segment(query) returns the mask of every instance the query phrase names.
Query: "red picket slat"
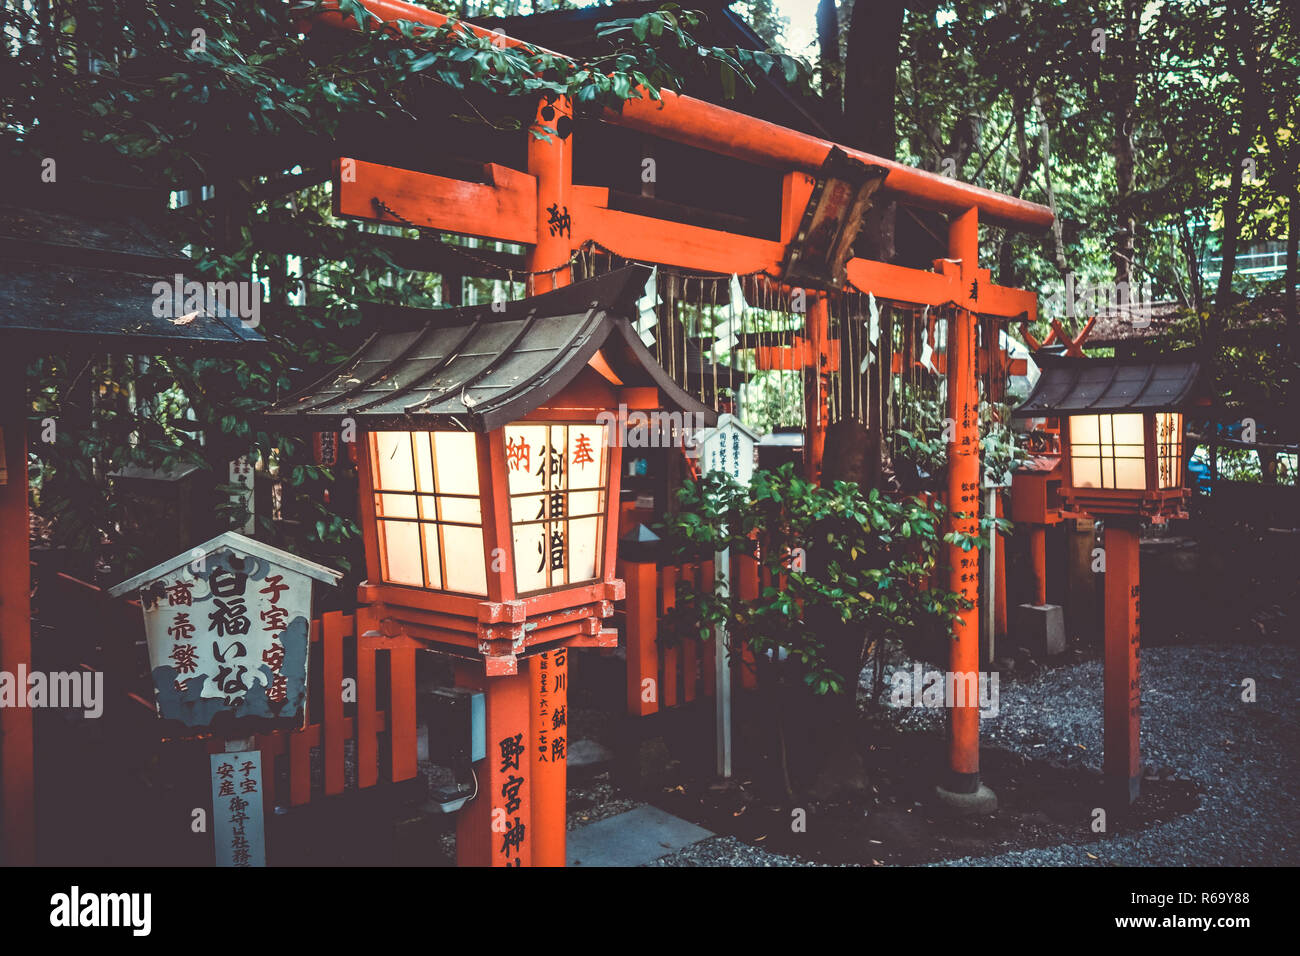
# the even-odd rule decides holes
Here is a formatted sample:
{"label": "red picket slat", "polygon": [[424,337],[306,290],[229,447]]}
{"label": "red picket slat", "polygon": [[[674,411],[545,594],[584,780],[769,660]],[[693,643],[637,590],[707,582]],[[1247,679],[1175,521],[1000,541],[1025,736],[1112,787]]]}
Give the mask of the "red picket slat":
{"label": "red picket slat", "polygon": [[659,675],[656,636],[658,613],[658,576],[654,563],[619,563],[619,573],[626,583],[625,633],[627,712],[633,716],[644,716],[657,712],[659,699],[658,688]]}
{"label": "red picket slat", "polygon": [[331,612],[324,615],[322,621],[322,675],[324,794],[331,795],[342,793],[344,789],[344,738],[343,681],[343,641],[351,633],[352,617],[341,612]]}
{"label": "red picket slat", "polygon": [[390,780],[396,782],[413,778],[417,772],[415,649],[413,645],[391,647],[389,653],[391,698],[389,710],[390,746]]}
{"label": "red picket slat", "polygon": [[378,764],[378,717],[376,705],[376,652],[369,640],[362,635],[362,622],[358,618],[356,695],[357,701],[357,745],[358,787],[364,788],[376,785],[379,779]]}
{"label": "red picket slat", "polygon": [[[679,705],[679,680],[680,654],[678,645],[664,647],[661,641],[660,648],[660,656],[662,671],[661,689],[663,706],[671,707]],[[689,580],[690,566],[685,564],[681,569],[674,567],[661,568],[661,607],[666,612],[676,606],[676,585],[679,575]]]}
{"label": "red picket slat", "polygon": [[311,797],[310,762],[310,725],[306,729],[292,732],[289,737],[290,806],[299,806],[310,802]]}

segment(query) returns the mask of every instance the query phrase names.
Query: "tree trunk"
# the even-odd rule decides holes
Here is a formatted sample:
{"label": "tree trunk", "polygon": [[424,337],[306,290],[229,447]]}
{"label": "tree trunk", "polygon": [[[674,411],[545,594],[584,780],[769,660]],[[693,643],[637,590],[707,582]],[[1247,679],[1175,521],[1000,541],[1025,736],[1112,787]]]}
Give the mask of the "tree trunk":
{"label": "tree trunk", "polygon": [[[901,0],[886,0],[877,4],[861,0],[854,5],[850,22],[844,72],[844,119],[842,128],[846,143],[887,159],[896,159],[896,110],[897,76],[905,3]],[[879,202],[868,213],[856,249],[860,255],[881,261],[891,261],[894,256],[894,202]]]}
{"label": "tree trunk", "polygon": [[[1019,198],[1028,182],[1033,168],[1025,128],[1025,118],[1026,104],[1022,101],[1018,101],[1013,109],[1013,118],[1018,160],[1018,167],[1016,180],[1009,189],[1009,195]],[[1012,240],[1012,230],[1004,229],[999,248],[998,281],[1002,286],[1015,287],[1019,283],[1014,271],[1014,246]]]}
{"label": "tree trunk", "polygon": [[840,137],[843,118],[843,64],[840,51],[839,22],[836,0],[819,0],[816,12],[816,20],[824,113],[824,122],[829,133],[836,138]]}
{"label": "tree trunk", "polygon": [[1137,65],[1140,61],[1138,52],[1140,17],[1143,4],[1138,0],[1126,0],[1123,11],[1122,37],[1119,51],[1113,110],[1114,133],[1113,146],[1117,187],[1117,226],[1113,258],[1116,284],[1131,288],[1135,240],[1136,218],[1133,212],[1136,162],[1134,139],[1134,124],[1138,93]]}
{"label": "tree trunk", "polygon": [[1241,231],[1241,195],[1243,182],[1244,162],[1249,158],[1259,122],[1259,97],[1262,80],[1255,43],[1254,22],[1249,4],[1237,2],[1231,6],[1227,19],[1233,26],[1231,33],[1235,43],[1235,58],[1240,65],[1236,72],[1241,88],[1242,103],[1238,141],[1232,160],[1232,169],[1228,194],[1223,206],[1224,234],[1221,254],[1222,260],[1215,300],[1216,310],[1220,312],[1228,305]]}
{"label": "tree trunk", "polygon": [[1259,120],[1258,101],[1261,80],[1254,38],[1254,23],[1249,4],[1237,2],[1231,5],[1225,20],[1229,25],[1229,42],[1224,45],[1230,51],[1235,44],[1235,59],[1240,65],[1236,73],[1241,86],[1241,113],[1237,146],[1231,157],[1232,167],[1228,192],[1223,205],[1224,228],[1220,269],[1214,303],[1203,340],[1204,358],[1212,386],[1210,453],[1210,473],[1212,489],[1218,482],[1218,425],[1222,417],[1218,377],[1220,333],[1225,315],[1229,307],[1241,228],[1241,198],[1245,159],[1249,157]]}
{"label": "tree trunk", "polygon": [[[1288,235],[1286,251],[1285,294],[1285,312],[1289,337],[1291,366],[1288,372],[1290,387],[1290,405],[1292,409],[1300,408],[1300,312],[1297,308],[1297,283],[1300,279],[1297,270],[1298,245],[1300,241],[1300,196],[1296,195],[1300,186],[1293,172],[1289,176],[1291,183],[1288,201]],[[1293,158],[1288,168],[1293,171],[1295,160]],[[1300,484],[1300,480],[1293,477],[1293,482]]]}
{"label": "tree trunk", "polygon": [[1053,216],[1053,222],[1051,228],[1052,250],[1052,259],[1059,274],[1064,277],[1069,270],[1064,248],[1063,233],[1051,177],[1051,144],[1049,127],[1037,93],[1033,97],[1033,105],[1036,119],[1039,125],[1039,145],[1046,197]]}

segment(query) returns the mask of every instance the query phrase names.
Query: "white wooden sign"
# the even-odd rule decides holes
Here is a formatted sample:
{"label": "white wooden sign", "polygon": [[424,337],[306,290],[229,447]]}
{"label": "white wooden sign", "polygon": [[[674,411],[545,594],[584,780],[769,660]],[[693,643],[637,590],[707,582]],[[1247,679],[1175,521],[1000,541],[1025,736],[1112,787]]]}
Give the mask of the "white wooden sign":
{"label": "white wooden sign", "polygon": [[254,750],[210,754],[215,864],[219,867],[262,867],[266,866],[263,778],[261,752]]}
{"label": "white wooden sign", "polygon": [[[701,473],[722,471],[743,486],[748,486],[753,476],[755,448],[759,437],[729,412],[719,416],[717,425],[702,432],[697,440]],[[720,776],[728,779],[731,775],[732,749],[730,668],[727,656],[727,636],[724,623],[715,627],[714,643],[715,663],[715,703],[716,767]],[[715,553],[715,566],[718,570],[717,593],[725,599],[730,589],[730,554],[728,550]]]}
{"label": "white wooden sign", "polygon": [[230,531],[110,589],[110,597],[139,591],[159,716],[195,727],[208,727],[220,714],[287,721],[298,727],[305,720],[313,579],[336,585],[342,574]]}
{"label": "white wooden sign", "polygon": [[743,485],[749,485],[754,469],[754,450],[759,437],[729,412],[719,415],[717,426],[703,431],[697,441],[700,451],[700,472],[722,471]]}

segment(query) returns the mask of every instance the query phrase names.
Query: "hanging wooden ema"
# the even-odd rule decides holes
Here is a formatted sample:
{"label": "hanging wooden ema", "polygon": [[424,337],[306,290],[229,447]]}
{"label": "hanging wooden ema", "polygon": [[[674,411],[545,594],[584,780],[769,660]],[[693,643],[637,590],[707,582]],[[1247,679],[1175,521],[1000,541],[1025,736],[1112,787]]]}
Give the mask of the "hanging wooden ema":
{"label": "hanging wooden ema", "polygon": [[838,147],[832,147],[816,176],[811,193],[797,231],[788,243],[782,268],[782,280],[792,288],[842,289],[844,285],[847,263],[852,254],[852,246],[861,228],[872,197],[885,178],[886,169],[850,157]]}

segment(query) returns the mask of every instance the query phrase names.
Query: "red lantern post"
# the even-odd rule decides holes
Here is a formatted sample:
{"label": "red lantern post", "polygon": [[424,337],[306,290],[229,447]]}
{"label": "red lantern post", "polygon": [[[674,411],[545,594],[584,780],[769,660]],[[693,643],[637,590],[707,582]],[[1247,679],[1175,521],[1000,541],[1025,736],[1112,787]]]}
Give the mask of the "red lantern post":
{"label": "red lantern post", "polygon": [[1199,375],[1198,362],[1176,358],[1155,364],[1084,358],[1041,359],[1045,366],[1032,395],[1014,412],[1017,417],[1055,417],[1061,419],[1065,471],[1061,494],[1067,510],[1103,518],[1105,525],[1104,773],[1108,800],[1115,807],[1127,807],[1138,797],[1140,786],[1140,562],[1139,531],[1143,522],[1162,523],[1173,517],[1184,517],[1183,502],[1190,492],[1184,485],[1183,424],[1181,409],[1191,401]]}

